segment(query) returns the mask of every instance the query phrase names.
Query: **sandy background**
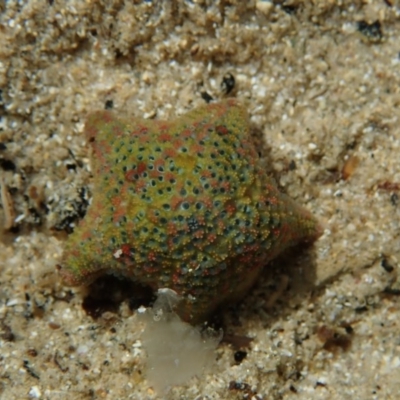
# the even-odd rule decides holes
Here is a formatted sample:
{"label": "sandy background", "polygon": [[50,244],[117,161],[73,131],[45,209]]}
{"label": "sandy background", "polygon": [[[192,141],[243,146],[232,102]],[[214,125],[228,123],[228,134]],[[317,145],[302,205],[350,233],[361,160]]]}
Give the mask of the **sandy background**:
{"label": "sandy background", "polygon": [[[107,299],[82,308],[89,291],[63,287],[54,268],[61,255],[65,239],[77,221],[83,217],[92,193],[89,150],[82,133],[86,114],[96,109],[111,108],[141,117],[165,119],[179,115],[208,100],[231,96],[240,99],[248,108],[255,140],[259,143],[266,170],[276,178],[281,188],[309,208],[326,227],[324,235],[313,248],[281,257],[242,304],[228,311],[219,321],[229,335],[255,338],[251,343],[222,343],[216,352],[214,369],[161,397],[169,399],[279,399],[394,399],[400,396],[400,242],[400,124],[400,2],[394,0],[336,1],[188,1],[56,1],[0,1],[0,183],[1,187],[0,282],[0,399],[153,399],[158,397],[144,375],[146,359],[140,341],[142,327],[126,289],[115,282],[107,288]],[[234,90],[226,94],[227,73],[235,78]]]}

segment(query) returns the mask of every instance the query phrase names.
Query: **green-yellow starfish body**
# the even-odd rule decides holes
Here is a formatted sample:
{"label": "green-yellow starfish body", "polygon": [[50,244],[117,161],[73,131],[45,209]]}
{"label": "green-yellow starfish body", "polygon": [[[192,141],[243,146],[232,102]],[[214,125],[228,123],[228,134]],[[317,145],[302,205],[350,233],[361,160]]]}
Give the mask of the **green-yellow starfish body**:
{"label": "green-yellow starfish body", "polygon": [[220,103],[203,106],[172,122],[131,119],[120,119],[113,112],[103,111],[90,115],[86,127],[86,135],[93,148],[94,185],[93,200],[84,219],[67,241],[61,271],[68,284],[86,284],[102,273],[112,273],[129,277],[154,289],[170,288],[182,296],[177,311],[183,319],[194,322],[203,320],[222,304],[241,298],[254,283],[263,266],[284,249],[301,241],[313,240],[319,235],[319,226],[309,212],[298,206],[287,196],[279,192],[274,183],[261,168],[258,154],[250,140],[247,113],[235,100],[230,99]]}

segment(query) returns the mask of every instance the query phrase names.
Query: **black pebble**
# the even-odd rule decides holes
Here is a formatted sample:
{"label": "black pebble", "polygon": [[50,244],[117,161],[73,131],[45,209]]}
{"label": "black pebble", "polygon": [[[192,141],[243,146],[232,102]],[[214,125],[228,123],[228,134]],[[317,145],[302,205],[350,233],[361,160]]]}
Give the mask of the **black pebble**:
{"label": "black pebble", "polygon": [[381,265],[384,270],[389,273],[391,273],[394,269],[395,268],[391,265],[390,264],[386,258],[383,258],[381,261]]}
{"label": "black pebble", "polygon": [[358,22],[357,27],[358,31],[368,38],[369,39],[374,42],[380,41],[381,40],[383,35],[382,33],[381,24],[378,20],[370,24],[368,23],[364,20]]}
{"label": "black pebble", "polygon": [[247,355],[247,353],[248,352],[244,351],[238,350],[240,351],[236,351],[234,355],[234,358],[237,363],[241,363]]}
{"label": "black pebble", "polygon": [[67,169],[70,170],[76,171],[77,166],[76,165],[76,164],[67,163],[66,166]]}
{"label": "black pebble", "polygon": [[397,194],[395,193],[394,193],[390,196],[390,200],[393,206],[397,206],[398,202],[399,202],[399,198]]}
{"label": "black pebble", "polygon": [[209,102],[213,101],[213,97],[209,94],[206,92],[204,91],[200,93],[202,98],[203,98],[203,101],[204,99],[206,103],[211,103]]}
{"label": "black pebble", "polygon": [[6,159],[0,159],[0,167],[5,171],[15,171],[16,169],[15,163],[10,160]]}
{"label": "black pebble", "polygon": [[297,7],[292,5],[282,5],[282,10],[289,15],[292,15],[296,13]]}
{"label": "black pebble", "polygon": [[105,103],[105,109],[112,109],[114,105],[113,102],[113,100],[107,100]]}
{"label": "black pebble", "polygon": [[220,87],[221,85],[221,89],[225,94],[229,94],[232,91],[235,86],[235,80],[234,76],[230,73],[226,73],[223,78]]}

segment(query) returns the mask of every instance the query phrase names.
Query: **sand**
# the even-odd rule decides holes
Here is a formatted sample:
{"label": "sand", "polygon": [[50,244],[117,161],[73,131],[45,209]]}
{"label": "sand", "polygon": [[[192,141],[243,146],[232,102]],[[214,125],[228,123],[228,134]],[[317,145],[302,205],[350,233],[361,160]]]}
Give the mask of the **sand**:
{"label": "sand", "polygon": [[[0,2],[0,241],[0,399],[246,399],[394,399],[400,397],[400,265],[400,126],[399,122],[400,84],[400,4],[397,0],[326,1],[159,1],[30,0]],[[146,358],[141,339],[143,324],[118,283],[105,288],[108,301],[91,311],[81,305],[89,290],[64,287],[55,269],[68,234],[83,216],[91,198],[91,172],[88,147],[82,134],[86,115],[93,110],[107,108],[145,118],[169,119],[207,102],[233,96],[245,104],[251,116],[252,132],[266,168],[282,189],[306,207],[324,224],[324,234],[314,246],[288,253],[271,264],[257,286],[241,304],[227,311],[219,320],[225,332],[237,338],[220,344],[216,351],[214,366],[182,386],[173,387],[168,394],[159,395],[145,378]],[[249,342],[233,345],[242,336],[254,338]]]}

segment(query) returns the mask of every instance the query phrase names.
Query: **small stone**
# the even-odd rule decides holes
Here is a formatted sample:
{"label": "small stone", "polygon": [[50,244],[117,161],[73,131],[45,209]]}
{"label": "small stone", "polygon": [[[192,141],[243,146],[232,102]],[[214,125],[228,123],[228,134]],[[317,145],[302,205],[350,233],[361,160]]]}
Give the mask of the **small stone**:
{"label": "small stone", "polygon": [[368,23],[368,22],[363,20],[358,22],[357,27],[358,31],[362,34],[363,34],[366,39],[373,43],[377,43],[381,41],[383,37],[383,35],[380,21],[378,20],[372,23]]}
{"label": "small stone", "polygon": [[230,73],[226,73],[228,74],[225,74],[221,82],[221,89],[223,93],[228,94],[234,89],[235,85],[235,80],[234,76]]}
{"label": "small stone", "polygon": [[263,1],[258,1],[256,2],[256,6],[257,10],[267,16],[271,12],[273,7],[273,3],[269,1],[261,0]]}
{"label": "small stone", "polygon": [[239,350],[234,353],[234,356],[235,362],[240,363],[246,358],[248,352]]}
{"label": "small stone", "polygon": [[41,397],[41,392],[38,386],[34,386],[30,388],[29,393],[28,393],[30,398],[37,399]]}

